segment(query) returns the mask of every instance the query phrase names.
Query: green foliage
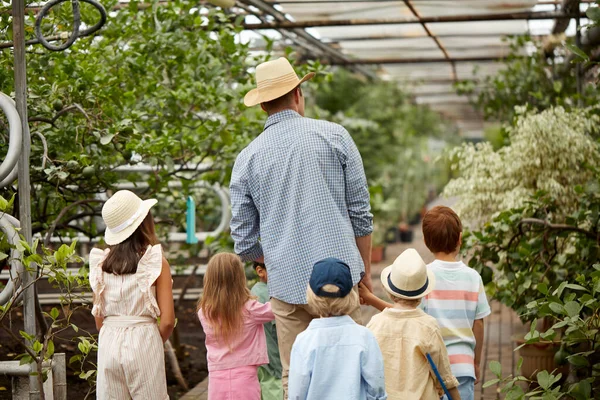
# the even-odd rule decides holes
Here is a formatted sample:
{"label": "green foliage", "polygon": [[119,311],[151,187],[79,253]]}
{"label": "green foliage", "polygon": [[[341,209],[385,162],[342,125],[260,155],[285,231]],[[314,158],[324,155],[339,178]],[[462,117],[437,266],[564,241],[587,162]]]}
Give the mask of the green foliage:
{"label": "green foliage", "polygon": [[[230,17],[215,9],[203,15],[195,2],[176,0],[142,9],[138,0],[111,14],[99,37],[79,39],[67,52],[49,52],[36,45],[27,54],[30,123],[33,138],[31,179],[37,193],[33,208],[34,233],[47,231],[51,223],[66,206],[79,200],[90,199],[124,181],[142,182],[143,195],[161,198],[158,211],[164,222],[183,226],[185,208],[172,202],[180,198],[183,205],[187,194],[201,195],[189,188],[197,179],[226,184],[235,155],[261,130],[263,118],[258,108],[248,110],[242,103],[243,94],[251,85],[248,67],[261,60],[249,57],[248,47],[236,40],[241,28],[231,22]],[[95,221],[89,218],[84,225],[78,222],[83,216],[98,215],[98,207],[70,209],[57,226],[60,235],[80,231],[92,235],[96,233]],[[10,49],[4,49],[0,58],[0,87],[9,94],[13,89],[13,62]],[[47,32],[66,29],[63,22],[68,20],[68,13],[60,8],[45,20]],[[117,173],[114,169],[120,165],[147,163],[157,170],[154,174]],[[210,202],[197,201],[199,215],[210,214]],[[43,146],[38,133],[47,141],[49,151],[42,167]],[[196,172],[195,167],[201,163],[211,164],[204,172]],[[175,183],[181,183],[181,189],[168,189]],[[108,9],[115,4],[114,0],[104,4]],[[31,26],[34,16],[30,15],[26,22]],[[90,13],[87,18],[94,18],[93,12],[84,6]],[[5,189],[5,198],[13,190]]]}
{"label": "green foliage", "polygon": [[491,119],[503,122],[512,122],[515,115],[515,107],[523,106],[532,111],[541,111],[551,107],[560,106],[568,110],[578,106],[579,101],[585,106],[596,105],[600,97],[597,87],[592,84],[585,85],[583,95],[577,94],[577,82],[575,69],[566,67],[558,61],[566,56],[563,47],[556,47],[555,54],[549,55],[545,54],[541,43],[527,36],[518,36],[503,39],[510,42],[510,54],[502,61],[503,67],[496,75],[477,78],[460,82],[454,86],[458,93],[468,96],[476,108],[481,111],[486,119]]}
{"label": "green foliage", "polygon": [[[555,399],[566,398],[578,400],[597,398],[600,393],[600,269],[600,264],[595,264],[589,273],[576,276],[574,283],[561,282],[556,288],[538,286],[541,294],[540,298],[531,302],[527,307],[531,309],[537,309],[538,316],[548,319],[553,324],[550,329],[541,332],[535,329],[536,324],[532,323],[531,331],[526,337],[525,345],[560,338],[561,348],[558,354],[570,365],[570,374],[565,383],[562,379],[562,374],[555,371],[539,371],[534,382],[522,376],[509,376],[503,378],[498,362],[492,361],[489,366],[496,378],[485,383],[484,388],[497,384],[503,385],[501,391],[506,394],[506,399]],[[523,389],[518,382],[527,384],[527,394]]]}
{"label": "green foliage", "polygon": [[452,150],[449,154],[453,169],[459,173],[458,177],[450,181],[444,190],[444,196],[460,196],[457,210],[463,219],[476,226],[487,221],[496,213],[506,210],[523,207],[536,192],[541,190],[546,192],[555,199],[556,212],[563,216],[574,211],[577,207],[580,195],[575,189],[576,185],[586,186],[597,178],[597,170],[600,166],[600,149],[593,136],[599,132],[600,119],[592,114],[592,110],[573,110],[569,112],[560,107],[556,107],[538,113],[519,111],[514,127],[507,128],[509,144],[497,150],[489,143],[467,144]]}
{"label": "green foliage", "polygon": [[444,176],[432,161],[436,154],[429,149],[429,138],[447,139],[456,134],[456,130],[443,121],[440,115],[426,107],[414,104],[409,94],[401,89],[397,84],[379,81],[373,82],[342,69],[336,69],[328,82],[320,85],[319,91],[315,93],[316,104],[324,116],[341,124],[350,132],[362,156],[368,181],[371,188],[372,208],[378,230],[385,232],[386,227],[395,226],[400,221],[412,218],[425,203],[429,190],[445,183]]}
{"label": "green foliage", "polygon": [[[35,364],[36,368],[35,374],[41,382],[47,378],[48,369],[43,362],[50,360],[55,352],[55,343],[62,333],[72,330],[79,334],[80,328],[71,322],[74,314],[87,307],[82,297],[84,290],[89,290],[89,282],[87,276],[87,269],[81,268],[76,275],[67,270],[67,266],[82,262],[81,258],[76,255],[76,241],[69,245],[62,245],[56,250],[49,249],[39,245],[37,240],[30,246],[22,237],[17,246],[9,245],[6,240],[6,234],[2,231],[0,238],[7,253],[11,255],[11,262],[14,254],[13,250],[18,250],[21,254],[19,260],[28,272],[33,273],[38,272],[34,278],[32,284],[41,279],[47,279],[49,283],[61,293],[60,307],[53,307],[49,313],[43,313],[49,323],[48,329],[40,333],[37,337],[27,332],[21,330],[17,336],[10,328],[10,323],[7,318],[15,307],[19,306],[18,300],[24,293],[26,286],[22,285],[15,289],[7,303],[0,306],[0,328],[11,336],[17,342],[22,344],[23,353],[16,355],[21,364]],[[89,354],[89,348],[85,352],[80,348],[82,355],[75,356],[81,361],[80,368],[90,368],[90,363],[84,360]],[[78,339],[85,342],[96,341],[88,334]],[[0,195],[0,203],[7,203],[4,198]],[[91,384],[90,391],[94,388]]]}
{"label": "green foliage", "polygon": [[[516,311],[524,322],[533,320],[540,317],[540,310],[536,307],[532,307],[532,303],[548,293],[549,289],[558,282],[575,282],[580,275],[587,276],[595,270],[591,266],[597,262],[600,255],[600,246],[596,237],[600,229],[600,196],[597,192],[584,193],[579,187],[579,208],[571,214],[566,216],[560,214],[556,201],[541,191],[523,207],[502,212],[483,226],[481,230],[466,233],[464,237],[464,251],[471,255],[469,265],[480,272],[487,267],[494,267],[494,279],[487,287],[495,298]],[[565,283],[560,292],[576,293],[580,288]],[[554,311],[560,312],[567,311],[561,308]]]}

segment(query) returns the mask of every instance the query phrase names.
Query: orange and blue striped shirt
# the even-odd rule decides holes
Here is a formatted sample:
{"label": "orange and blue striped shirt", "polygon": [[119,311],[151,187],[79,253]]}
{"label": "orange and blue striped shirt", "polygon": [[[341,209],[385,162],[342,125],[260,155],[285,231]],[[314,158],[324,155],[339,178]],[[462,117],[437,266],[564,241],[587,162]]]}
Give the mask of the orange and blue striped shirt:
{"label": "orange and blue striped shirt", "polygon": [[491,313],[480,275],[461,261],[451,262],[436,260],[427,266],[434,272],[436,278],[435,289],[422,300],[421,307],[426,313],[436,318],[446,345],[453,374],[457,377],[475,377],[474,365],[475,337],[472,329],[475,320],[484,318]]}

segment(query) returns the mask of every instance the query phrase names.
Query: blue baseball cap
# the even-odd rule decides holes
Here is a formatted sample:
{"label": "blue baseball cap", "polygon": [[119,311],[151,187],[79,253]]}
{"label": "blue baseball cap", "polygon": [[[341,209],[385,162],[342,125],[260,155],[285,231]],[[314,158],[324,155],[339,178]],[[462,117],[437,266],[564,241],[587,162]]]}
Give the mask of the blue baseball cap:
{"label": "blue baseball cap", "polygon": [[[352,278],[349,266],[344,262],[336,258],[327,258],[317,262],[314,266],[309,282],[309,286],[316,295],[322,297],[345,297],[353,288]],[[329,284],[334,285],[340,289],[337,293],[332,293],[322,290],[322,287]]]}

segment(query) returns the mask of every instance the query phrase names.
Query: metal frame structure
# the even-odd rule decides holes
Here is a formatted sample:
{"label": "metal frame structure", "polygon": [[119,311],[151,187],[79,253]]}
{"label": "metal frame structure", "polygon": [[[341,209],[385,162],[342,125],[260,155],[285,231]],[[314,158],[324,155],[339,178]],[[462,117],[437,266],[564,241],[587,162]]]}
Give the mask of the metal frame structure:
{"label": "metal frame structure", "polygon": [[[414,65],[414,70],[450,71],[446,78],[439,74],[410,74],[406,82],[412,83],[423,76],[424,94],[414,93],[416,102],[429,105],[433,109],[452,116],[458,125],[469,126],[467,136],[481,134],[484,126],[481,116],[474,111],[466,98],[450,98],[453,82],[473,76],[465,73],[465,67],[484,66],[488,69],[497,61],[504,59],[508,53],[508,44],[487,45],[497,38],[527,33],[501,29],[521,21],[528,27],[530,22],[539,21],[538,25],[552,23],[553,27],[547,34],[561,35],[565,33],[570,23],[587,17],[579,5],[593,4],[596,0],[550,0],[505,2],[493,0],[464,0],[459,2],[448,0],[238,0],[238,4],[247,12],[256,16],[260,21],[246,19],[244,26],[246,30],[264,32],[275,30],[284,35],[291,32],[312,38],[330,49],[319,46],[318,52],[301,43],[295,43],[305,49],[300,60],[316,59],[325,64],[345,66],[370,77],[386,75],[393,81],[397,71],[409,70]],[[589,48],[590,40],[577,29],[576,44]],[[479,33],[476,27],[488,22],[492,29]],[[455,32],[452,27],[457,26],[474,26],[473,31],[462,29]],[[533,31],[532,38],[542,41],[546,36],[545,30],[543,36]],[[557,41],[551,41],[544,47],[551,51]],[[577,67],[581,88],[583,72],[581,67]],[[249,6],[255,6],[261,13],[254,13]],[[417,25],[422,33],[417,33]],[[372,42],[376,47],[368,47]],[[420,51],[424,43],[428,44]]]}

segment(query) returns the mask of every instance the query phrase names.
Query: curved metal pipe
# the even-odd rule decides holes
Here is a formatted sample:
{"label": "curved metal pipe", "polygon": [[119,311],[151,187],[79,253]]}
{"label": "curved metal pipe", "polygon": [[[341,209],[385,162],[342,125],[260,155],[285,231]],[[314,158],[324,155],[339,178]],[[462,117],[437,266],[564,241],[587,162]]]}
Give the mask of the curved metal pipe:
{"label": "curved metal pipe", "polygon": [[18,163],[13,169],[8,176],[1,181],[0,182],[0,188],[2,188],[11,184],[17,179],[18,175]]}
{"label": "curved metal pipe", "polygon": [[[24,271],[21,261],[21,253],[16,248],[11,250],[10,269],[10,276],[11,278],[0,293],[0,305],[5,305],[10,300],[21,284],[21,277]],[[9,244],[16,245],[20,239],[17,230],[14,228],[20,228],[20,221],[8,214],[4,213],[0,215],[0,229],[7,235]]]}
{"label": "curved metal pipe", "polygon": [[7,155],[0,165],[0,180],[4,183],[5,178],[7,178],[15,168],[21,153],[22,133],[22,126],[20,118],[15,106],[14,100],[0,91],[0,107],[7,117],[9,126],[9,145]]}

